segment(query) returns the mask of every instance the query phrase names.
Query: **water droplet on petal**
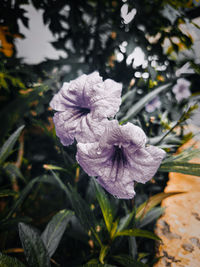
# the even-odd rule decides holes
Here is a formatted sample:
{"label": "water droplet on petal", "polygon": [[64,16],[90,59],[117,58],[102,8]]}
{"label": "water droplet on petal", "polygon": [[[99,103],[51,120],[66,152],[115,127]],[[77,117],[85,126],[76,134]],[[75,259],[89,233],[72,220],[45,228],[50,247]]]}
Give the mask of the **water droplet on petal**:
{"label": "water droplet on petal", "polygon": [[100,148],[97,149],[97,153],[99,156],[102,152]]}

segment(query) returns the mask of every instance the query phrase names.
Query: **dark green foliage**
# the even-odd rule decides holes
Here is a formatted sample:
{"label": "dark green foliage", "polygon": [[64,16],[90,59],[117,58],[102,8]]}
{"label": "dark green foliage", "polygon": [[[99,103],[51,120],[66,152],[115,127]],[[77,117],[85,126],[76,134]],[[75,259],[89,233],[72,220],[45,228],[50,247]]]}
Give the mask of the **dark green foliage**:
{"label": "dark green foliage", "polygon": [[58,245],[68,223],[73,214],[74,213],[68,210],[62,210],[54,216],[50,222],[49,222],[41,236],[42,239],[47,249],[49,256],[51,257],[54,253],[57,248]]}
{"label": "dark green foliage", "polygon": [[[164,198],[180,192],[168,193],[162,192],[167,180],[167,173],[171,171],[195,175],[199,175],[200,165],[188,162],[194,157],[199,156],[199,151],[192,148],[178,155],[173,155],[178,147],[193,137],[193,133],[184,134],[184,126],[195,110],[199,99],[199,65],[194,56],[181,59],[181,50],[192,52],[193,39],[180,29],[180,24],[188,22],[198,14],[196,4],[183,0],[130,0],[124,1],[94,0],[58,0],[34,0],[12,1],[2,0],[0,10],[0,30],[5,29],[5,41],[11,45],[10,57],[0,46],[0,206],[0,252],[0,265],[4,267],[29,265],[34,267],[57,266],[95,266],[139,267],[152,266],[155,259],[155,241],[160,239],[153,233],[155,220],[165,211],[158,206]],[[110,78],[123,84],[122,104],[116,118],[122,123],[131,122],[143,128],[148,137],[148,144],[157,145],[166,150],[167,156],[161,165],[159,171],[154,177],[153,183],[135,185],[136,197],[132,200],[118,200],[103,190],[94,177],[88,177],[78,165],[75,158],[76,146],[63,147],[56,135],[52,120],[53,113],[48,104],[64,81],[68,82],[84,73],[90,73],[96,70],[105,78]],[[45,59],[38,65],[27,65],[16,55],[15,39],[21,36],[19,25],[20,20],[27,28],[29,23],[24,4],[31,4],[37,9],[43,11],[43,21],[54,35],[55,39],[52,43],[55,49],[64,51],[67,56],[54,60]],[[177,104],[172,88],[177,80],[176,71],[181,69],[187,62],[194,73],[184,72],[180,75],[191,82],[191,97]],[[145,107],[158,94],[162,103],[160,108],[150,113],[146,112]],[[139,46],[143,52],[146,63],[137,65],[130,55]],[[123,9],[128,13],[135,9],[135,17],[128,23],[123,19],[121,13]],[[24,253],[15,254],[15,248],[24,248]],[[163,42],[169,40],[169,46],[164,51]],[[11,256],[7,255],[10,248],[13,252]],[[175,131],[178,125],[180,132]],[[121,60],[117,59],[120,52]]]}
{"label": "dark green foliage", "polygon": [[26,266],[15,258],[11,257],[10,257],[6,255],[0,253],[0,266],[3,267],[8,267],[12,266],[19,267],[24,267]]}
{"label": "dark green foliage", "polygon": [[27,225],[23,224],[25,223],[20,223],[19,226],[19,234],[27,261],[31,267],[37,266],[40,267],[50,267],[50,258],[49,258],[47,250],[40,236],[37,232],[37,231]]}

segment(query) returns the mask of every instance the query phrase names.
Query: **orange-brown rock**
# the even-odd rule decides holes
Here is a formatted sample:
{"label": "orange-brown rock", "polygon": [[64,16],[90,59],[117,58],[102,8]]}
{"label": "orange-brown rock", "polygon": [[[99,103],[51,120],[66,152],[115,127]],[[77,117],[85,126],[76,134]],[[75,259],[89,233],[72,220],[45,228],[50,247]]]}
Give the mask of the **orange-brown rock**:
{"label": "orange-brown rock", "polygon": [[[155,233],[162,239],[162,243],[159,246],[157,256],[162,257],[154,267],[164,267],[168,266],[175,267],[200,267],[200,177],[175,173],[169,173],[169,181],[165,190],[165,192],[182,191],[186,192],[186,193],[173,196],[166,199],[162,202],[162,206],[165,207],[165,214],[158,220]],[[195,158],[190,162],[200,163],[200,158]],[[182,148],[183,149],[192,145],[191,140],[187,145]],[[200,148],[200,143],[199,141],[194,145]]]}

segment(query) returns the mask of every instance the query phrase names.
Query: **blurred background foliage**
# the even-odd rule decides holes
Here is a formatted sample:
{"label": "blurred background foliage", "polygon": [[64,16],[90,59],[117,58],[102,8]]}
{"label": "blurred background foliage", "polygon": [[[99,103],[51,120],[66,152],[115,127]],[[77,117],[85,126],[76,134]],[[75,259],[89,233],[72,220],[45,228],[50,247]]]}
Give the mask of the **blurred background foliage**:
{"label": "blurred background foliage", "polygon": [[[185,164],[196,151],[189,150],[179,158],[173,157],[168,158],[152,181],[144,185],[136,185],[136,196],[132,201],[118,200],[106,193],[80,169],[75,160],[76,146],[62,147],[56,136],[52,120],[53,113],[49,106],[49,102],[65,81],[69,81],[84,73],[88,74],[96,70],[105,78],[111,78],[123,84],[123,102],[117,117],[121,122],[130,121],[142,127],[149,138],[149,143],[159,145],[170,154],[174,153],[178,147],[193,136],[192,131],[186,134],[183,130],[189,117],[193,114],[199,101],[200,69],[199,50],[195,50],[196,39],[190,31],[195,29],[197,37],[200,32],[197,19],[200,13],[199,0],[129,0],[125,1],[93,0],[40,0],[22,0],[1,0],[0,17],[0,144],[0,241],[0,263],[4,266],[37,266],[122,266],[152,266],[155,261],[155,240],[159,239],[152,233],[155,221],[164,211],[157,206],[167,195],[162,192],[167,180],[167,171],[199,174],[199,167]],[[27,29],[30,23],[25,10],[28,4],[43,12],[43,20],[55,37],[52,44],[56,50],[63,51],[66,55],[55,59],[45,59],[38,64],[28,64],[17,55],[16,40],[20,38],[27,38],[20,31],[20,21]],[[171,89],[181,75],[191,82],[191,97],[177,104]],[[151,113],[145,111],[145,105],[159,94],[162,105]]]}

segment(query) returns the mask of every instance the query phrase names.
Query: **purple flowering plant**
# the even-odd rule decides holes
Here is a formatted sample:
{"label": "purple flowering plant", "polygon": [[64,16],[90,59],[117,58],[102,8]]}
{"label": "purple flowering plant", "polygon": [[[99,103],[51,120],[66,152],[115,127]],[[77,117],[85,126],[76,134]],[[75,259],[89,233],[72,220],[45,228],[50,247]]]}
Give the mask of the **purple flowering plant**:
{"label": "purple flowering plant", "polygon": [[165,155],[164,150],[155,146],[147,145],[147,137],[143,130],[139,127],[129,122],[120,126],[118,121],[112,119],[119,109],[121,102],[121,95],[122,85],[110,79],[103,81],[97,71],[89,75],[84,75],[68,83],[65,83],[61,89],[53,98],[50,105],[56,112],[53,119],[55,126],[57,135],[60,139],[63,145],[71,145],[76,138],[77,144],[77,160],[80,165],[88,175],[97,177],[98,183],[106,189],[110,193],[118,198],[128,199],[133,198],[135,194],[134,187],[134,182],[145,183],[151,179],[157,171]]}
{"label": "purple flowering plant", "polygon": [[56,112],[53,118],[55,124],[57,137],[59,137],[63,145],[71,145],[74,141],[74,137],[79,142],[87,143],[97,141],[102,134],[108,117],[113,117],[117,112],[121,103],[121,95],[122,85],[110,79],[108,79],[103,82],[97,71],[89,75],[84,75],[68,83],[64,83],[60,91],[55,95],[50,103],[50,105]]}
{"label": "purple flowering plant", "polygon": [[151,113],[155,111],[155,110],[160,108],[161,106],[161,102],[159,97],[157,95],[156,97],[152,99],[149,103],[146,104],[145,109],[148,113]]}
{"label": "purple flowering plant", "polygon": [[179,78],[177,81],[177,82],[172,89],[172,90],[175,95],[175,99],[176,97],[177,102],[181,102],[182,100],[186,99],[191,96],[191,92],[189,88],[190,88],[191,83],[187,80],[183,78]]}

